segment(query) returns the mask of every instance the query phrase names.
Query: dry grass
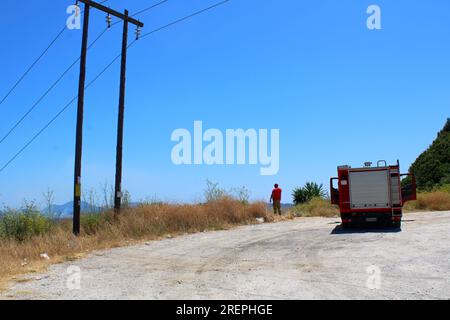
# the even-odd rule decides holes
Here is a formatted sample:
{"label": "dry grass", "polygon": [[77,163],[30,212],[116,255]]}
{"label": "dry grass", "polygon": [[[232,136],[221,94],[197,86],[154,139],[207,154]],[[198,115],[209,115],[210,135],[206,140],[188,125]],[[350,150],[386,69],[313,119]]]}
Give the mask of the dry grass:
{"label": "dry grass", "polygon": [[298,205],[291,209],[290,212],[292,214],[299,217],[335,217],[339,216],[339,210],[337,206],[331,204],[329,200],[320,198],[315,198],[310,201],[304,204]]}
{"label": "dry grass", "polygon": [[[10,239],[2,239],[0,243],[0,283],[20,274],[40,271],[52,263],[74,260],[93,250],[104,249],[137,243],[141,241],[157,239],[169,235],[175,236],[180,234],[226,229],[238,225],[256,223],[256,218],[263,217],[269,222],[274,220],[273,215],[268,213],[265,203],[246,204],[229,198],[225,198],[202,205],[170,205],[166,204],[148,205],[126,210],[117,218],[111,213],[83,217],[82,223],[82,234],[79,238],[72,235],[69,222],[58,223],[50,232],[21,241]],[[47,253],[52,259],[47,261],[40,258],[41,253]]]}
{"label": "dry grass", "polygon": [[411,211],[409,212],[420,211],[445,211],[450,210],[450,192],[440,191],[432,191],[434,192],[419,193],[417,201],[408,202],[405,207],[405,211]]}

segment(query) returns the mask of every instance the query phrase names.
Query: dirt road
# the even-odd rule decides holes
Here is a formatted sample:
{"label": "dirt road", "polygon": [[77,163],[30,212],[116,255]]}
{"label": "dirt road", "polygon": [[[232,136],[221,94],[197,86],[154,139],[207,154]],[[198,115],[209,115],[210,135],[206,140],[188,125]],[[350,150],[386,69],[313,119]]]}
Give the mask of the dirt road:
{"label": "dirt road", "polygon": [[364,230],[348,232],[340,228],[338,219],[320,218],[298,219],[287,222],[240,227],[235,230],[204,233],[157,241],[137,246],[98,252],[79,261],[52,266],[47,274],[27,276],[8,291],[2,294],[1,298],[34,299],[450,299],[450,212],[435,213],[416,213],[406,215],[402,231],[382,230]]}

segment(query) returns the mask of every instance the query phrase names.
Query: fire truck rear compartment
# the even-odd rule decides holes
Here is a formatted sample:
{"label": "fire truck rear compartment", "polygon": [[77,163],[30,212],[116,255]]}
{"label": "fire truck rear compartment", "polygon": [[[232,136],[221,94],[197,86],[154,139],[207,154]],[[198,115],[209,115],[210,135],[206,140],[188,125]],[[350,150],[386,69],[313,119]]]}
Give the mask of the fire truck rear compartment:
{"label": "fire truck rear compartment", "polygon": [[390,208],[391,206],[390,192],[388,187],[389,183],[389,169],[384,170],[370,171],[349,171],[350,191],[350,203],[352,209],[383,208]]}

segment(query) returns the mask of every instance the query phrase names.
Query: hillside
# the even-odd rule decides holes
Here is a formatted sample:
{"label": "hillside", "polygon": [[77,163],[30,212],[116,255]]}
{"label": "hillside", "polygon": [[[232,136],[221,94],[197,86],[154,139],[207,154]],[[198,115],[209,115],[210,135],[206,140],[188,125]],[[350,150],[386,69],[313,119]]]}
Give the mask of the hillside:
{"label": "hillside", "polygon": [[422,190],[428,190],[443,184],[450,184],[450,117],[446,123],[443,129],[438,133],[437,137],[427,150],[422,153],[410,167],[410,172],[414,173],[416,176],[418,188]]}
{"label": "hillside", "polygon": [[[73,215],[73,201],[62,205],[52,205],[51,208],[48,207],[42,210],[42,213],[46,214],[50,214],[55,217],[62,219],[71,218]],[[83,201],[81,203],[81,211],[84,212],[101,212],[103,208],[95,206]]]}

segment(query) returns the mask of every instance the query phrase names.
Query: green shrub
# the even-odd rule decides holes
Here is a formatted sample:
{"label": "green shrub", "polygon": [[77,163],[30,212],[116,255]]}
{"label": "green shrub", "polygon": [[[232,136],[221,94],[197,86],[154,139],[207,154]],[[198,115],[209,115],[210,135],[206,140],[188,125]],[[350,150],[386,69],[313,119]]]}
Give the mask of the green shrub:
{"label": "green shrub", "polygon": [[312,182],[307,182],[304,187],[294,189],[292,195],[294,204],[297,205],[305,203],[312,200],[314,198],[326,198],[327,194],[323,187],[323,184],[319,184]]}
{"label": "green shrub", "polygon": [[439,191],[443,192],[450,193],[450,184],[445,184],[441,185],[435,188],[433,191]]}
{"label": "green shrub", "polygon": [[304,188],[295,188],[293,191],[292,195],[293,197],[293,201],[295,205],[299,205],[307,202],[308,200],[306,194],[303,189]]}
{"label": "green shrub", "polygon": [[102,224],[102,220],[99,214],[84,214],[86,215],[81,215],[80,222],[83,232],[89,235],[93,235],[98,232]]}
{"label": "green shrub", "polygon": [[84,233],[91,235],[95,235],[103,227],[109,223],[112,223],[114,219],[114,212],[104,212],[102,213],[96,213],[82,214],[80,220],[81,227]]}
{"label": "green shrub", "polygon": [[42,214],[36,210],[29,210],[19,211],[9,210],[0,217],[0,238],[14,239],[18,241],[23,241],[31,237],[41,235],[50,232],[55,225],[54,221],[50,218]]}

